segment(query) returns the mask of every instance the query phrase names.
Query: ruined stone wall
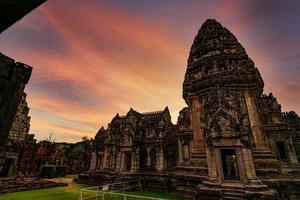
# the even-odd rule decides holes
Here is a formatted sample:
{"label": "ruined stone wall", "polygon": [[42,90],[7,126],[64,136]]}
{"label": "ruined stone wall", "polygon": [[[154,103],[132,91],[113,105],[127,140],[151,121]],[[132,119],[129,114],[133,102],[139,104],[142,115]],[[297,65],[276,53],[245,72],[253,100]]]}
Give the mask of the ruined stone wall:
{"label": "ruined stone wall", "polygon": [[21,151],[19,155],[18,164],[18,173],[21,173],[26,176],[34,175],[39,172],[39,168],[37,168],[36,157],[37,159],[37,150],[38,144],[37,144],[33,134],[26,134],[26,135],[23,142],[22,143],[23,146]]}
{"label": "ruined stone wall", "polygon": [[5,143],[7,139],[14,118],[19,106],[20,101],[21,101],[24,89],[30,78],[32,70],[30,66],[20,63],[16,62],[12,59],[0,53],[0,145]]}
{"label": "ruined stone wall", "polygon": [[[31,67],[22,63],[16,62],[12,59],[0,53],[0,166],[0,176],[4,177],[9,176],[13,176],[16,174],[18,155],[21,150],[22,146],[18,144],[12,143],[14,145],[7,146],[8,139],[9,133],[12,129],[12,124],[19,107],[21,101],[24,94],[24,89],[29,80],[31,75],[32,69]],[[24,132],[28,132],[27,130]]]}
{"label": "ruined stone wall", "polygon": [[12,124],[11,130],[10,130],[8,138],[11,140],[18,141],[24,141],[26,136],[29,132],[30,126],[30,116],[28,116],[29,112],[29,108],[27,104],[26,98],[26,94],[24,93],[23,92],[22,98],[19,105],[18,109]]}

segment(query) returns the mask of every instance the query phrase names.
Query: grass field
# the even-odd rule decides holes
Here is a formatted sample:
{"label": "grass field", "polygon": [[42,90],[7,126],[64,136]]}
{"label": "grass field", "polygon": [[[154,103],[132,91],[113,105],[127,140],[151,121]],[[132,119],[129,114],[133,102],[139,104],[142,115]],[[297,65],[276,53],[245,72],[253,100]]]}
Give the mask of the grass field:
{"label": "grass field", "polygon": [[[64,187],[53,188],[47,189],[43,189],[31,191],[27,191],[7,194],[3,195],[0,195],[0,200],[78,200],[80,194],[79,189],[89,187],[89,185],[83,185],[77,184],[72,181],[74,179],[71,177],[67,177],[65,178],[61,178],[55,179],[55,181],[68,183],[68,186]],[[175,197],[169,193],[165,192],[142,191],[141,191],[136,191],[138,192],[130,192],[129,194],[144,196],[149,196],[159,198],[169,199],[176,200],[182,200],[181,198]],[[118,198],[112,198],[115,199],[120,199]]]}

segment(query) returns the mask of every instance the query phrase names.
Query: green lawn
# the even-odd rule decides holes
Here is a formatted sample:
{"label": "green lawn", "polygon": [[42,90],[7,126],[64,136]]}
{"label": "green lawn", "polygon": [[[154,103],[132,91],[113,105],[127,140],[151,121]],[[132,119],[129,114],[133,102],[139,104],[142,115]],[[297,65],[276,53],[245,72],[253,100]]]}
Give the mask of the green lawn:
{"label": "green lawn", "polygon": [[[78,200],[80,194],[79,190],[82,188],[90,187],[87,185],[83,185],[77,184],[72,181],[72,177],[68,177],[64,178],[60,178],[55,180],[55,181],[68,183],[68,186],[64,187],[53,188],[47,189],[43,189],[31,191],[27,191],[7,194],[3,195],[0,195],[0,200]],[[139,191],[135,192],[127,192],[130,194],[144,196],[149,196],[158,198],[162,198],[176,200],[181,200],[181,198],[175,197],[169,193],[165,192],[142,191]],[[105,199],[120,199],[120,197],[116,198],[110,198],[107,194]],[[127,200],[132,200],[138,198],[127,198]],[[98,198],[98,200],[101,200],[101,198]],[[90,200],[95,200],[93,199],[87,199]]]}

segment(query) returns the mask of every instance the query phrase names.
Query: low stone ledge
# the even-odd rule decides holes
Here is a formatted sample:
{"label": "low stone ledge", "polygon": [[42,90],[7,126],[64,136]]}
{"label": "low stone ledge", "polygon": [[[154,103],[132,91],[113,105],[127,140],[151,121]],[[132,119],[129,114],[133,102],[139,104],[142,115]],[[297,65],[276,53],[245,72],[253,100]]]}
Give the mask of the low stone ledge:
{"label": "low stone ledge", "polygon": [[13,179],[7,180],[1,180],[0,183],[0,194],[4,194],[17,192],[22,191],[29,191],[41,189],[51,188],[58,187],[63,187],[68,185],[65,183],[58,183],[50,181],[37,178],[26,178],[22,181],[18,180],[11,180]]}

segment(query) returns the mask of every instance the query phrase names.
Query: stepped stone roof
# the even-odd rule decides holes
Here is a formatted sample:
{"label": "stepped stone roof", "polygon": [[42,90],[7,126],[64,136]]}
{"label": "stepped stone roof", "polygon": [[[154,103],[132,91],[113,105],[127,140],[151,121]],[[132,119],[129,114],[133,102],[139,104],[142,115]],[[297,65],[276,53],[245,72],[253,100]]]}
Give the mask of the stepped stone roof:
{"label": "stepped stone roof", "polygon": [[193,94],[196,91],[202,91],[208,88],[223,85],[228,85],[232,86],[237,85],[249,88],[257,88],[262,91],[263,85],[263,81],[259,72],[252,61],[247,54],[244,48],[230,31],[214,19],[208,19],[201,27],[193,42],[188,60],[184,83],[183,86],[183,97],[186,98],[189,94]]}

